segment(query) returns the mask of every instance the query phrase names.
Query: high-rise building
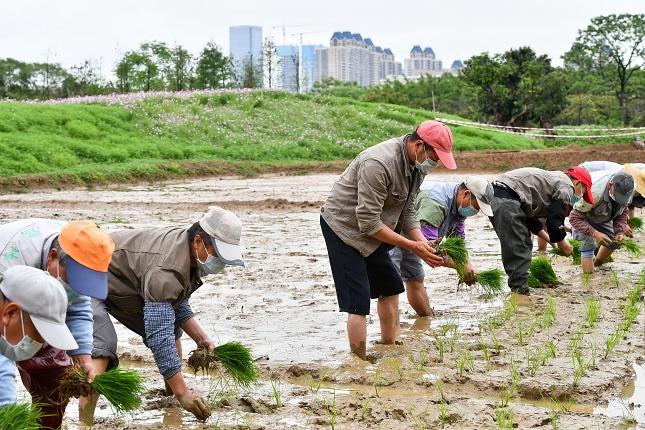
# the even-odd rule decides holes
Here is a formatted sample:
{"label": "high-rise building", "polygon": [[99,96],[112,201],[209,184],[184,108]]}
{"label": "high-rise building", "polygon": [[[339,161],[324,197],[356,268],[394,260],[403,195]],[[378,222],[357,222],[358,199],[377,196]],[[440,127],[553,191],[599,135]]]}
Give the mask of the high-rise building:
{"label": "high-rise building", "polygon": [[301,45],[301,71],[300,75],[301,85],[301,91],[308,91],[312,88],[314,83],[317,79],[317,58],[316,51],[324,46],[321,45]]}
{"label": "high-rise building", "polygon": [[[361,86],[368,86],[378,84],[389,75],[393,75],[402,69],[394,64],[394,56],[391,50],[384,50],[374,45],[370,38],[363,38],[360,34],[344,31],[334,33],[331,38],[329,49],[317,49],[318,68],[318,78],[330,77],[345,82],[355,82]],[[326,74],[324,74],[324,57],[327,57],[327,67]]]}
{"label": "high-rise building", "polygon": [[464,67],[464,65],[461,60],[458,59],[454,60],[448,72],[456,76],[457,75],[461,72]]}
{"label": "high-rise building", "polygon": [[300,58],[298,46],[294,45],[281,45],[277,47],[277,78],[275,88],[295,92],[299,90],[299,82],[300,78],[299,74]]}
{"label": "high-rise building", "polygon": [[329,77],[328,59],[328,55],[329,51],[328,48],[323,47],[315,49],[316,61],[316,65],[314,78],[314,82],[322,80]]}
{"label": "high-rise building", "polygon": [[233,26],[229,28],[230,48],[230,56],[232,60],[236,80],[238,84],[243,81],[246,69],[250,63],[254,68],[254,73],[260,74],[257,79],[260,84],[263,80],[262,59],[262,27],[258,26],[240,25],[242,26]]}
{"label": "high-rise building", "polygon": [[410,57],[405,60],[405,74],[410,77],[418,77],[422,75],[440,76],[442,73],[442,64],[441,60],[437,60],[434,51],[429,46],[422,50],[419,45],[415,45],[410,52]]}

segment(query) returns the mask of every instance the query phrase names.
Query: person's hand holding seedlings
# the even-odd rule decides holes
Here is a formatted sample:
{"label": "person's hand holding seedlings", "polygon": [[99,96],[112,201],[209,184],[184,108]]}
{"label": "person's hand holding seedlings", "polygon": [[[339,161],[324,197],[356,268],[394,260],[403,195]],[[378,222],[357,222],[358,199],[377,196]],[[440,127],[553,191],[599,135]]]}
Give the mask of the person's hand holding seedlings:
{"label": "person's hand holding seedlings", "polygon": [[592,237],[596,240],[599,245],[607,246],[611,244],[612,240],[605,234],[599,231],[595,230],[592,234]]}

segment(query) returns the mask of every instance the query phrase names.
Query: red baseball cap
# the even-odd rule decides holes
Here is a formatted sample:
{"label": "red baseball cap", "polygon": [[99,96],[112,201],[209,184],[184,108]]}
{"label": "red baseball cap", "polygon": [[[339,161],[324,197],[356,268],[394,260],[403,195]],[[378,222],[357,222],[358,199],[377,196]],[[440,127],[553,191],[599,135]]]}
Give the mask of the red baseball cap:
{"label": "red baseball cap", "polygon": [[579,166],[572,166],[572,167],[565,172],[565,173],[574,178],[577,179],[586,185],[586,189],[583,195],[583,199],[590,204],[594,204],[594,200],[592,192],[592,180],[590,174],[586,168]]}
{"label": "red baseball cap", "polygon": [[448,169],[454,170],[457,167],[451,151],[453,144],[453,136],[448,126],[438,121],[432,120],[426,120],[419,125],[416,130],[417,135],[428,145],[433,147],[443,165]]}

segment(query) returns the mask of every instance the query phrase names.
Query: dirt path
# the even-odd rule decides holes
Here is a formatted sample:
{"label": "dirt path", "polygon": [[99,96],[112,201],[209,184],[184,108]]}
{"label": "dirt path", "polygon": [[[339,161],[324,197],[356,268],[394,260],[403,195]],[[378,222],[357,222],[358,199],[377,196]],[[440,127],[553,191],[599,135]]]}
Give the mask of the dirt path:
{"label": "dirt path", "polygon": [[[205,424],[199,423],[158,390],[164,386],[149,352],[139,337],[118,325],[119,349],[124,366],[135,367],[144,372],[150,392],[144,403],[144,410],[132,416],[116,417],[105,403],[100,403],[96,428],[267,428],[409,429],[429,428],[496,428],[508,413],[519,428],[552,428],[551,419],[557,420],[558,428],[620,428],[631,415],[645,424],[645,373],[634,381],[635,373],[645,371],[645,326],[642,312],[619,340],[618,345],[604,358],[605,341],[622,321],[624,304],[643,267],[643,259],[634,259],[619,250],[614,264],[584,281],[577,266],[561,256],[554,263],[563,285],[554,290],[534,290],[528,302],[513,302],[483,297],[477,289],[457,288],[457,276],[448,269],[427,269],[426,286],[437,314],[432,321],[415,317],[405,297],[401,296],[401,344],[392,346],[377,345],[378,321],[374,304],[367,331],[371,364],[354,359],[347,352],[344,315],[339,313],[323,240],[319,231],[318,210],[336,176],[328,174],[303,176],[264,176],[250,179],[230,178],[208,179],[158,186],[122,187],[114,190],[44,192],[0,195],[0,222],[26,217],[91,218],[110,230],[167,225],[187,225],[197,220],[210,203],[236,210],[244,222],[243,244],[248,258],[247,270],[234,269],[206,279],[206,284],[195,293],[191,301],[196,316],[217,341],[239,340],[252,347],[262,371],[262,383],[243,393],[227,386],[216,374],[213,378],[185,374],[189,385],[210,397],[215,407],[213,417]],[[486,218],[478,215],[467,224],[467,239],[475,268],[501,267],[499,243]],[[593,297],[600,303],[600,316],[594,328],[584,327],[586,301]],[[71,429],[79,427],[74,402],[69,406],[65,423]],[[462,180],[464,175],[438,173],[437,180]],[[556,304],[553,324],[546,324],[549,303]],[[194,349],[194,342],[183,338],[184,352]],[[502,408],[504,394],[512,386],[507,407]],[[273,386],[280,394],[282,406],[277,409]],[[636,239],[645,246],[645,234],[639,232]],[[441,361],[438,344],[446,350]],[[546,353],[555,348],[555,358]],[[460,376],[458,362],[465,367]],[[573,363],[577,355],[582,364]]]}

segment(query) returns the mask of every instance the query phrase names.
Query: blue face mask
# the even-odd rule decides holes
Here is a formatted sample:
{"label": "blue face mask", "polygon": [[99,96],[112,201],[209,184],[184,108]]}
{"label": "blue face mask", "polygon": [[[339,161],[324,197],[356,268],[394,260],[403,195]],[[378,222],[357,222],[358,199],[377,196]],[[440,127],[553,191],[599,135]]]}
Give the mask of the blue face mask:
{"label": "blue face mask", "polygon": [[424,162],[420,163],[418,162],[416,152],[415,155],[415,166],[421,173],[426,174],[427,174],[429,170],[436,168],[438,166],[438,162],[435,161],[428,157],[424,144],[423,148],[426,156],[426,160]]}
{"label": "blue face mask", "polygon": [[202,242],[204,249],[207,254],[206,260],[202,262],[197,254],[196,259],[199,267],[202,272],[206,274],[216,274],[220,272],[225,268],[225,264],[220,258],[210,255],[207,250],[204,243]]}
{"label": "blue face mask", "polygon": [[458,210],[459,215],[467,218],[476,215],[479,211],[472,206],[472,200],[468,207],[459,207]]}
{"label": "blue face mask", "polygon": [[70,306],[81,298],[81,295],[72,289],[70,285],[60,277],[59,266],[60,268],[60,262],[58,262],[57,270],[58,274],[57,275],[57,279],[61,284],[64,288],[68,299],[68,306]]}

